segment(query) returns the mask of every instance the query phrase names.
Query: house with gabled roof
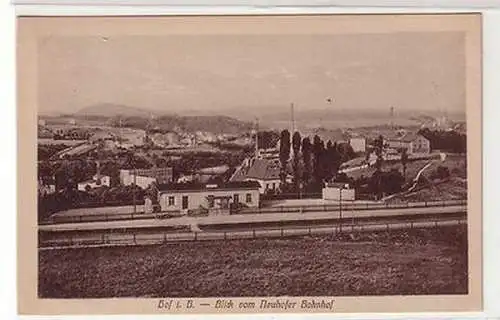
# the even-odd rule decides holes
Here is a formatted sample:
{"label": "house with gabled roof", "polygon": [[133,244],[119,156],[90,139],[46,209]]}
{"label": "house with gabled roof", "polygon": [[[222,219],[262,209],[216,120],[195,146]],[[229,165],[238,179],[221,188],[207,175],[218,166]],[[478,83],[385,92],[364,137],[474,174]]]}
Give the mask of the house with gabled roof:
{"label": "house with gabled roof", "polygon": [[[259,191],[262,195],[269,192],[279,192],[281,189],[281,182],[280,175],[281,169],[279,160],[275,159],[250,159],[246,164],[239,169],[240,172],[232,178],[232,181],[254,181],[258,182],[260,186]],[[292,176],[287,174],[286,181],[290,184],[292,181]]]}
{"label": "house with gabled roof", "polygon": [[398,132],[393,136],[387,137],[385,142],[389,148],[397,150],[406,149],[408,154],[426,154],[430,153],[430,141],[426,138],[418,133],[408,132]]}

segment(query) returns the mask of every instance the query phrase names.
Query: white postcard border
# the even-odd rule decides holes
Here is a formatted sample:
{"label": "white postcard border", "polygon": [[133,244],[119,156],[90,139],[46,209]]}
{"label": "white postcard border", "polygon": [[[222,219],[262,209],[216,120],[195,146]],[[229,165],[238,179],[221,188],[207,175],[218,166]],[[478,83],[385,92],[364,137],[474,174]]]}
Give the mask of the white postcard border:
{"label": "white postcard border", "polygon": [[[500,269],[499,259],[494,254],[500,242],[500,238],[496,228],[500,223],[500,217],[494,213],[500,212],[499,202],[495,201],[497,197],[496,187],[494,178],[500,176],[499,168],[495,164],[500,163],[500,155],[495,149],[496,141],[495,137],[500,137],[498,122],[500,119],[499,108],[494,105],[500,100],[500,91],[496,84],[500,82],[500,76],[498,72],[500,64],[500,43],[494,40],[500,29],[500,12],[492,10],[493,11],[484,11],[484,46],[486,50],[484,60],[484,86],[483,121],[484,157],[483,161],[484,185],[483,195],[484,201],[483,221],[484,227],[484,242],[483,246],[484,254],[484,295],[485,310],[484,314],[472,313],[461,313],[460,316],[475,317],[491,317],[500,314],[500,306],[497,299],[500,295],[500,279],[494,272]],[[15,118],[9,113],[6,120],[1,127],[3,137],[14,137],[15,125]],[[4,194],[12,195],[16,178],[14,168],[5,169],[8,181],[12,181],[14,184],[7,183],[2,186]],[[301,319],[314,317],[318,319],[326,317],[319,315],[284,315],[259,315],[254,317],[272,319],[283,317]],[[15,78],[12,69],[12,58],[9,62],[8,52],[6,58],[2,55],[1,61],[3,65],[3,70],[11,70],[5,74],[11,80]],[[15,230],[14,223],[5,225],[11,228],[11,232],[2,232],[2,243],[12,243],[11,239]],[[12,91],[7,89],[8,93],[4,99],[15,114],[15,105],[11,105],[16,94]],[[8,26],[12,19],[0,19],[2,25],[8,25],[1,30],[14,29]],[[15,300],[15,295],[9,293],[6,297],[2,296],[2,301]],[[6,43],[10,44],[12,52],[15,42],[14,35],[12,34],[11,40],[7,39]],[[199,318],[199,316],[170,316],[174,318],[191,319]],[[9,159],[9,165],[13,164],[15,167],[15,154],[10,154],[14,159]],[[9,197],[9,209],[11,201],[15,208],[15,197]],[[15,257],[15,247],[7,256]],[[234,316],[238,319],[247,319],[246,315]],[[380,12],[377,10],[361,9],[365,12]],[[387,315],[379,315],[371,318],[387,318]],[[8,217],[15,221],[15,213]],[[15,274],[15,267],[11,271],[7,270],[10,274]],[[430,316],[434,314],[419,314],[419,316]],[[453,316],[453,314],[441,314],[441,316]],[[327,315],[328,319],[339,315]],[[362,314],[362,318],[367,318],[368,314]],[[407,313],[398,317],[407,317]],[[121,318],[138,318],[124,316]],[[2,274],[6,274],[2,266]],[[338,12],[335,10],[324,13]],[[351,314],[355,317],[359,317],[360,315]],[[15,292],[15,287],[9,292]],[[382,10],[386,12],[391,12],[391,10]],[[2,290],[2,294],[6,291]]]}

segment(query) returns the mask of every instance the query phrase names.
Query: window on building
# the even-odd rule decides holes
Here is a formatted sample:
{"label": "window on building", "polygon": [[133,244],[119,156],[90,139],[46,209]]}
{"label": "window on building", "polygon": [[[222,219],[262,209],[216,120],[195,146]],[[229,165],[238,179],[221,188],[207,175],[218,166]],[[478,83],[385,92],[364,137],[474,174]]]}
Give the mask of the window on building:
{"label": "window on building", "polygon": [[175,197],[173,196],[169,196],[168,199],[168,205],[170,206],[174,206],[175,204]]}
{"label": "window on building", "polygon": [[234,194],[234,203],[237,203],[235,204],[239,203],[239,195],[238,194]]}
{"label": "window on building", "polygon": [[276,186],[275,187],[275,183],[272,183],[272,189],[275,190]]}
{"label": "window on building", "polygon": [[265,190],[266,188],[266,190],[269,189],[269,184],[266,184]]}
{"label": "window on building", "polygon": [[246,201],[247,203],[251,203],[252,201],[252,194],[248,193],[246,195]]}
{"label": "window on building", "polygon": [[182,199],[182,209],[187,209],[188,207],[188,196],[183,196]]}
{"label": "window on building", "polygon": [[213,195],[209,195],[208,198],[208,204],[209,208],[213,208],[214,206],[214,197]]}

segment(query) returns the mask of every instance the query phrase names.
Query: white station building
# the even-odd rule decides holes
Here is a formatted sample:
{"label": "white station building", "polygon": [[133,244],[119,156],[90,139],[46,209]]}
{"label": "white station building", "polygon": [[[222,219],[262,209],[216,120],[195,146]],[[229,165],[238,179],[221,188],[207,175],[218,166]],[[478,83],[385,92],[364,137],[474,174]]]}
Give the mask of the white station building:
{"label": "white station building", "polygon": [[258,208],[260,199],[259,184],[254,181],[243,181],[241,182],[230,182],[222,184],[212,184],[202,185],[193,183],[162,185],[159,186],[159,193],[158,197],[162,212],[179,212],[182,214],[186,214],[190,212],[203,211],[213,214],[229,214],[232,207],[237,206],[251,208]]}

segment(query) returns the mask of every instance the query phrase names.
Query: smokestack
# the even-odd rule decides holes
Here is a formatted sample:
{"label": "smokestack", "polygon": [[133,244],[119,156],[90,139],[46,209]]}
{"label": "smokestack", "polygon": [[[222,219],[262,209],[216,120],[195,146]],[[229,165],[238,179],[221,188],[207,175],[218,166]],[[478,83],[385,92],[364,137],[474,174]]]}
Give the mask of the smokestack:
{"label": "smokestack", "polygon": [[391,128],[394,128],[394,107],[391,107],[390,110],[390,122]]}

